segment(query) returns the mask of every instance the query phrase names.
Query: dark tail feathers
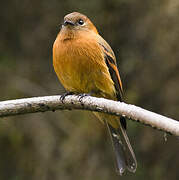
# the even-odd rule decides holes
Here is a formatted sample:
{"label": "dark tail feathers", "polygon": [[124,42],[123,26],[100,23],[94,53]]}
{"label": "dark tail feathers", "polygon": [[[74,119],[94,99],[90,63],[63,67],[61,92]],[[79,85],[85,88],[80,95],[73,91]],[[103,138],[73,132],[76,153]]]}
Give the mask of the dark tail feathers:
{"label": "dark tail feathers", "polygon": [[117,168],[117,170],[121,176],[123,174],[126,168],[131,172],[135,173],[137,166],[137,162],[135,156],[135,155],[132,148],[130,144],[130,142],[127,135],[126,130],[121,124],[118,129],[113,128],[108,122],[106,122],[112,141],[116,158]]}

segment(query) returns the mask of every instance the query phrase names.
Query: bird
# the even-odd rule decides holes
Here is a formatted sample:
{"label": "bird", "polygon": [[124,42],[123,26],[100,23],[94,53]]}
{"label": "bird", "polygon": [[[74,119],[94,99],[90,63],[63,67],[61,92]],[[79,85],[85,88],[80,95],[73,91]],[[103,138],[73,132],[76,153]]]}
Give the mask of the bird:
{"label": "bird", "polygon": [[[64,16],[64,19],[60,30],[54,42],[53,47],[53,64],[54,70],[59,80],[64,87],[68,94],[72,93],[75,94],[88,94],[92,96],[104,98],[109,99],[116,101],[123,101],[123,91],[122,84],[118,69],[115,55],[112,49],[108,43],[100,35],[96,27],[87,16],[78,12],[73,12]],[[111,139],[116,161],[117,172],[121,175],[127,170],[134,173],[137,167],[137,161],[126,131],[127,125],[125,116],[120,116],[120,117],[99,112],[94,112],[97,117],[107,128],[110,134]]]}

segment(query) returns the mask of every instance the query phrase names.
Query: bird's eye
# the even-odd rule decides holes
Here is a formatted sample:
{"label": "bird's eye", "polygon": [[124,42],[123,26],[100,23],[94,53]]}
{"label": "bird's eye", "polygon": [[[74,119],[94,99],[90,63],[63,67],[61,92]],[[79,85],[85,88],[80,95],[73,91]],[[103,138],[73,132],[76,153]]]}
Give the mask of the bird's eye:
{"label": "bird's eye", "polygon": [[83,25],[84,23],[85,22],[81,19],[79,19],[78,22],[79,25]]}

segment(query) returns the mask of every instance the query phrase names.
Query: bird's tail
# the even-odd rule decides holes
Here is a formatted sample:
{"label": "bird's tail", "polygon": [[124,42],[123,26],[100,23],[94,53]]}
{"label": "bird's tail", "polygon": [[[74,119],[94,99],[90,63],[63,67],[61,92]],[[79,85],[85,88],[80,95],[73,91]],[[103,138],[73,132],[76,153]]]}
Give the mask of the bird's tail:
{"label": "bird's tail", "polygon": [[106,119],[106,124],[108,128],[111,138],[115,154],[116,158],[117,168],[117,170],[121,176],[124,173],[125,169],[128,169],[129,171],[134,173],[135,172],[137,167],[137,163],[136,158],[127,135],[125,127],[122,126],[122,124],[119,124],[119,126],[117,129],[111,126],[111,122],[110,124]]}

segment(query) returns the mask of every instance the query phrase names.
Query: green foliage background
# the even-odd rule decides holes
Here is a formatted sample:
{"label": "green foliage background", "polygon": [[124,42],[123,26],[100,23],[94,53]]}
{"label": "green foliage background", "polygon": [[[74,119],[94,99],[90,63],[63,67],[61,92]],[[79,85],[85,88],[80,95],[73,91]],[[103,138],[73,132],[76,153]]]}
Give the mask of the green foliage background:
{"label": "green foliage background", "polygon": [[[126,103],[135,104],[142,107],[176,119],[179,118],[179,23],[179,1],[175,0],[87,0],[55,0],[47,1],[9,0],[1,2],[0,9],[0,100],[14,99],[26,97],[61,94],[65,91],[58,81],[52,66],[52,46],[58,32],[64,15],[74,11],[78,11],[87,15],[97,27],[100,33],[109,43],[115,52],[124,86]],[[179,179],[179,139],[168,135],[168,141],[164,142],[164,133],[131,121],[128,122],[128,132],[138,160],[138,168],[135,174],[128,173],[121,178],[115,173],[114,159],[110,141],[106,130],[91,113],[78,111],[60,111],[56,112],[40,113],[0,119],[0,179],[7,180],[68,180],[72,179],[81,180],[88,180],[133,179],[158,180]]]}

